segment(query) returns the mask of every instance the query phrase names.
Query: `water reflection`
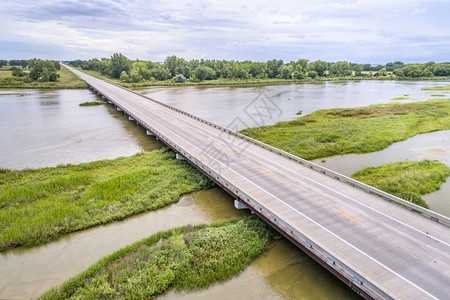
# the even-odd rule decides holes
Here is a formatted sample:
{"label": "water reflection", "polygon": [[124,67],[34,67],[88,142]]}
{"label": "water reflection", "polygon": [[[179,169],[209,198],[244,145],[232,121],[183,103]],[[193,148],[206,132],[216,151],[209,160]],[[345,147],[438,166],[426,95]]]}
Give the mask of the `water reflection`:
{"label": "water reflection", "polygon": [[59,104],[60,97],[59,90],[53,90],[47,91],[43,90],[38,93],[39,104],[42,106],[55,106]]}

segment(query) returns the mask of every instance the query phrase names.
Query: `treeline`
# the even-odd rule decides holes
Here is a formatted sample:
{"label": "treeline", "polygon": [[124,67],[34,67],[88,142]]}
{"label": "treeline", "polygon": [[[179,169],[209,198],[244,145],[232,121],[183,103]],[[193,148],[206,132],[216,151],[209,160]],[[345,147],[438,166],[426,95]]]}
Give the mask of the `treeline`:
{"label": "treeline", "polygon": [[11,66],[10,70],[13,77],[20,78],[25,82],[31,82],[35,81],[44,82],[53,82],[57,81],[60,76],[57,71],[60,70],[60,66],[59,62],[50,60],[44,60],[33,58],[35,59],[10,60],[8,61],[4,60],[0,60],[0,67]]}
{"label": "treeline", "polygon": [[330,62],[319,60],[310,62],[307,58],[286,63],[282,60],[273,59],[266,62],[211,60],[187,60],[173,56],[167,57],[162,64],[150,61],[130,60],[122,54],[115,53],[109,58],[70,61],[70,65],[87,70],[97,71],[104,75],[119,79],[124,82],[130,82],[134,83],[151,80],[157,80],[161,81],[171,79],[177,82],[183,82],[188,79],[193,82],[197,81],[219,79],[265,79],[269,78],[288,79],[300,79],[324,77],[379,77],[402,78],[414,78],[440,76],[450,76],[450,63],[440,63],[430,62],[422,64],[405,64],[399,61],[390,62],[385,65],[357,64],[344,61]]}

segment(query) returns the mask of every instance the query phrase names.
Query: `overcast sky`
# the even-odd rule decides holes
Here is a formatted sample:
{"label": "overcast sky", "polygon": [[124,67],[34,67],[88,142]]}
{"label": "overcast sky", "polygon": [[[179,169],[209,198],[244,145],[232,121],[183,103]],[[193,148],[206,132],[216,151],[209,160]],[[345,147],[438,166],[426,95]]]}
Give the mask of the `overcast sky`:
{"label": "overcast sky", "polygon": [[287,61],[301,59],[335,61],[344,60],[363,63],[384,63],[397,60],[407,62],[450,61],[450,0],[384,0],[328,1],[324,0],[276,1],[255,0],[181,1],[172,0],[160,1],[128,1],[114,0],[60,1],[40,0],[28,1],[0,0],[0,59],[37,58],[70,60],[109,57],[115,52],[122,53],[131,59],[162,61],[170,54],[189,59],[199,58],[265,61],[274,57]]}

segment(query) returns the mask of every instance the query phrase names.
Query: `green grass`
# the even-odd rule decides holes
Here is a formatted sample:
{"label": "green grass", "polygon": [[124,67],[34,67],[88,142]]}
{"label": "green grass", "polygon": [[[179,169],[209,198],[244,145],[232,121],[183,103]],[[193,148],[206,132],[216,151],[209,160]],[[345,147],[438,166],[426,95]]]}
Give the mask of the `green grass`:
{"label": "green grass", "polygon": [[61,70],[58,71],[60,77],[57,82],[33,82],[27,83],[23,81],[23,78],[21,78],[10,76],[11,72],[9,71],[9,76],[2,75],[2,73],[6,73],[8,71],[0,71],[0,89],[20,89],[27,88],[50,89],[82,89],[86,88],[86,84],[76,75],[65,68],[61,66]]}
{"label": "green grass", "polygon": [[406,97],[393,97],[395,98],[391,98],[390,100],[395,101],[407,100],[411,100],[414,98]]}
{"label": "green grass", "polygon": [[382,150],[395,142],[401,141],[421,133],[450,129],[450,99],[443,98],[411,103],[396,103],[376,105],[366,107],[322,110],[292,121],[280,122],[274,125],[245,129],[240,132],[246,135],[306,159],[312,159],[347,153],[364,153]]}
{"label": "green grass", "polygon": [[148,299],[153,298],[171,288],[179,290],[194,290],[207,287],[214,282],[221,282],[238,273],[248,265],[267,248],[271,235],[267,225],[255,217],[248,217],[238,221],[227,221],[206,226],[202,225],[181,227],[158,233],[122,249],[100,260],[84,272],[70,279],[57,288],[51,290],[41,295],[40,299]]}
{"label": "green grass", "polygon": [[444,97],[447,95],[443,94],[433,94],[430,96],[435,97]]}
{"label": "green grass", "polygon": [[445,165],[436,161],[423,160],[425,161],[411,161],[399,162],[373,167],[363,169],[353,174],[352,178],[370,185],[426,208],[428,208],[428,206],[421,196],[439,189],[441,184],[445,182],[450,173],[450,169]]}
{"label": "green grass", "polygon": [[445,85],[447,86],[441,86],[427,87],[421,89],[423,90],[450,90],[450,85]]}
{"label": "green grass", "polygon": [[96,106],[105,104],[104,102],[98,101],[93,101],[89,102],[84,102],[79,104],[79,106]]}
{"label": "green grass", "polygon": [[213,183],[189,164],[175,159],[174,153],[165,148],[147,153],[143,153],[132,156],[75,165],[58,166],[53,168],[31,169],[16,171],[0,169],[0,251],[19,246],[32,246],[42,244],[68,233],[107,223],[149,210],[154,210],[177,201],[182,194],[212,187]]}
{"label": "green grass", "polygon": [[10,67],[4,68],[6,67],[2,67],[1,69],[0,67],[0,79],[7,77],[8,77],[12,76],[12,72],[8,69],[10,69]]}

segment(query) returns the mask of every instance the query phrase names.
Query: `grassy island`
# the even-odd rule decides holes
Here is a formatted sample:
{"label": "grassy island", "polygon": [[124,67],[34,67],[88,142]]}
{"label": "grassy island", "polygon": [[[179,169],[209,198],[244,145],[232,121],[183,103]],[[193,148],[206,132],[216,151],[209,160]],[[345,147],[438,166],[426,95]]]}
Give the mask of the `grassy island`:
{"label": "grassy island", "polygon": [[441,86],[427,87],[421,89],[423,90],[431,90],[446,91],[450,91],[450,85],[445,85],[447,86]]}
{"label": "grassy island", "polygon": [[421,196],[439,189],[441,184],[445,182],[450,173],[450,169],[445,165],[436,161],[423,160],[425,161],[411,161],[399,162],[373,167],[368,167],[354,173],[351,177],[355,179],[414,203],[423,207],[428,208],[428,206]]}
{"label": "grassy island", "polygon": [[365,107],[321,110],[295,120],[280,122],[274,125],[245,129],[240,132],[246,135],[306,159],[312,159],[347,153],[364,153],[382,150],[395,142],[401,141],[418,134],[441,130],[450,129],[450,98],[437,98],[425,101],[409,103],[396,103],[376,105]]}
{"label": "grassy island", "polygon": [[182,227],[155,234],[143,240],[128,246],[100,260],[84,272],[70,279],[59,287],[53,289],[42,295],[39,299],[118,299],[122,298],[133,299],[149,299],[163,293],[171,288],[188,291],[208,287],[211,283],[223,281],[240,272],[267,248],[271,235],[268,226],[255,217],[248,217],[239,221],[233,220],[205,226],[201,225]]}
{"label": "grassy island", "polygon": [[19,246],[32,246],[45,243],[68,233],[125,218],[149,210],[154,210],[175,202],[183,194],[212,187],[213,183],[193,167],[185,162],[176,160],[174,153],[165,148],[147,153],[137,154],[133,156],[73,165],[65,165],[51,168],[16,170],[0,169],[0,251]]}
{"label": "grassy island", "polygon": [[97,101],[93,101],[89,102],[84,102],[79,104],[79,106],[89,107],[90,106],[97,106],[105,104],[105,102]]}

